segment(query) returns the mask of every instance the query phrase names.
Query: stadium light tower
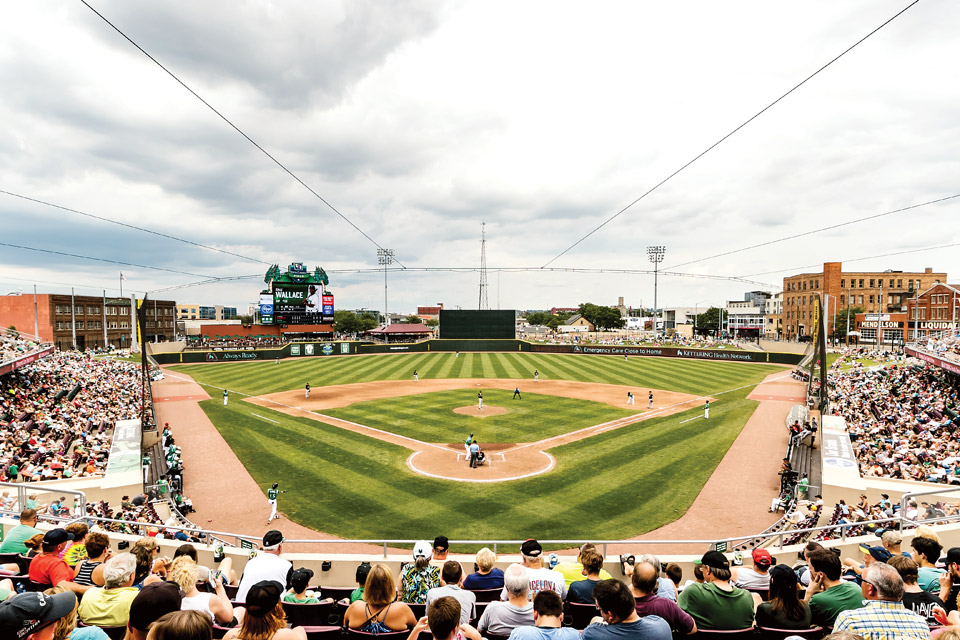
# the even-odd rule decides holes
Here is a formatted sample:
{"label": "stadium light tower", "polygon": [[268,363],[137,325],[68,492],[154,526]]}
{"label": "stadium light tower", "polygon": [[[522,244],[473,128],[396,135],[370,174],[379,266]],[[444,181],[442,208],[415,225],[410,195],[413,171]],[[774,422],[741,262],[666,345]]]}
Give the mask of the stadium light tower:
{"label": "stadium light tower", "polygon": [[387,343],[389,340],[386,329],[389,324],[389,317],[387,307],[387,267],[393,263],[394,254],[394,250],[388,249],[378,248],[377,253],[378,259],[378,263],[384,267],[384,336]]}
{"label": "stadium light tower", "polygon": [[663,261],[665,254],[666,247],[658,244],[657,246],[647,246],[647,253],[650,260],[654,265],[655,269],[654,309],[654,334],[658,336],[658,313],[657,298],[658,276],[658,264]]}

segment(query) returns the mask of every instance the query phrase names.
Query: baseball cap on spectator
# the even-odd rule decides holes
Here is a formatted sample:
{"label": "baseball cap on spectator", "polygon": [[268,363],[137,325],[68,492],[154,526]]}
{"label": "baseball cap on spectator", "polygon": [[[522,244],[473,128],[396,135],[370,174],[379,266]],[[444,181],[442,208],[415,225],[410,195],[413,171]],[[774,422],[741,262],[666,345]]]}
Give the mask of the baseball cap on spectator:
{"label": "baseball cap on spectator", "polygon": [[7,638],[23,638],[49,625],[70,614],[76,605],[77,599],[73,592],[69,591],[52,595],[47,595],[40,592],[19,594],[7,600],[0,604],[0,637]]}
{"label": "baseball cap on spectator", "polygon": [[761,566],[768,567],[772,564],[772,558],[770,553],[765,549],[759,548],[755,548],[752,552],[753,564]]}
{"label": "baseball cap on spectator", "polygon": [[449,541],[447,537],[442,535],[436,537],[433,542],[433,548],[438,551],[441,552],[447,551],[449,547]]}
{"label": "baseball cap on spectator", "polygon": [[298,593],[303,592],[308,586],[310,581],[314,576],[314,572],[308,568],[300,568],[293,571],[291,575],[291,586],[297,594]]}
{"label": "baseball cap on spectator", "polygon": [[177,584],[172,582],[159,581],[143,586],[130,605],[129,614],[129,620],[130,626],[141,631],[146,631],[153,622],[165,614],[180,610],[183,594]]}
{"label": "baseball cap on spectator", "polygon": [[892,557],[892,554],[881,546],[871,546],[860,544],[859,549],[862,553],[871,555],[873,559],[879,562],[885,562]]}
{"label": "baseball cap on spectator", "polygon": [[955,563],[960,565],[960,547],[953,547],[948,550],[945,561],[948,566]]}
{"label": "baseball cap on spectator", "polygon": [[416,543],[413,550],[413,557],[415,558],[419,557],[430,558],[432,557],[432,551],[433,547],[431,545],[428,541],[423,540]]}
{"label": "baseball cap on spectator", "polygon": [[256,617],[263,617],[275,608],[280,599],[283,587],[279,582],[266,580],[255,584],[250,588],[245,601],[247,613]]}
{"label": "baseball cap on spectator", "polygon": [[528,539],[521,545],[521,554],[526,557],[539,558],[542,552],[542,547],[538,541],[534,539]]}
{"label": "baseball cap on spectator", "polygon": [[263,550],[271,550],[277,548],[285,540],[281,532],[277,530],[270,530],[263,536]]}
{"label": "baseball cap on spectator", "polygon": [[46,547],[55,547],[64,542],[75,539],[75,536],[62,528],[56,528],[45,532],[43,539],[43,545]]}
{"label": "baseball cap on spectator", "polygon": [[693,561],[697,564],[704,565],[708,567],[722,569],[729,569],[729,562],[723,554],[717,551],[712,550],[705,553],[699,561]]}
{"label": "baseball cap on spectator", "polygon": [[884,530],[878,530],[875,534],[888,544],[892,545],[901,544],[902,542],[902,537],[900,533],[893,529],[888,529]]}

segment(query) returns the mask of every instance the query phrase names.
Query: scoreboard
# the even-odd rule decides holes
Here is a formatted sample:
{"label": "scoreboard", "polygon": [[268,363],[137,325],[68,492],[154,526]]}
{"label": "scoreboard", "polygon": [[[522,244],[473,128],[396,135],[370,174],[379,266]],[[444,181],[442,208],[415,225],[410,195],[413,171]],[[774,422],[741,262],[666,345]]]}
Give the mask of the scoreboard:
{"label": "scoreboard", "polygon": [[334,295],[324,290],[325,274],[322,280],[310,275],[301,263],[293,263],[286,274],[279,274],[275,266],[268,274],[268,282],[272,288],[261,292],[259,304],[261,324],[326,324],[334,322]]}

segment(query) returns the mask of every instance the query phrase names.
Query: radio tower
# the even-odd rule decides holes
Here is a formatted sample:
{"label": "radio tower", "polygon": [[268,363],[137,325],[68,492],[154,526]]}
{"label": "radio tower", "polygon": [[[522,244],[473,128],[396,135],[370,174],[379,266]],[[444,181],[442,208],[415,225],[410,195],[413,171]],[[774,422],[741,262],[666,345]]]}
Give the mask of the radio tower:
{"label": "radio tower", "polygon": [[488,294],[488,283],[485,244],[485,222],[481,222],[481,257],[480,276],[479,299],[479,309],[489,309]]}

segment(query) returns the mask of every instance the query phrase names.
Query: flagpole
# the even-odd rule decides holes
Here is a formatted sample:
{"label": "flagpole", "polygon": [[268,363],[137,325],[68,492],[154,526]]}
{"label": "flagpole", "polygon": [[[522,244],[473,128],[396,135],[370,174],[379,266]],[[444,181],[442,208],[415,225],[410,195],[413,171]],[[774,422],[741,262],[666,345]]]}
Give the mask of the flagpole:
{"label": "flagpole", "polygon": [[120,273],[120,295],[121,299],[123,296],[122,285],[123,279],[123,275],[121,271]]}

